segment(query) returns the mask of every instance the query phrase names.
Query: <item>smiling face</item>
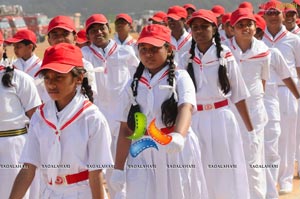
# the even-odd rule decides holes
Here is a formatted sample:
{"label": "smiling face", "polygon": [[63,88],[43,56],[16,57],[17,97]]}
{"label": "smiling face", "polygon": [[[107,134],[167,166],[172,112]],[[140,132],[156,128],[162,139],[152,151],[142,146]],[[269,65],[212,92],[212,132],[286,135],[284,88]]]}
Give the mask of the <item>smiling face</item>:
{"label": "smiling face", "polygon": [[283,24],[285,25],[288,30],[289,30],[293,29],[296,25],[297,13],[293,11],[288,11],[290,12],[286,12],[284,16],[284,20]]}
{"label": "smiling face", "polygon": [[234,25],[234,34],[236,38],[236,39],[241,40],[252,40],[252,39],[256,32],[256,26],[254,21],[249,19],[243,19],[239,21]]}
{"label": "smiling face", "polygon": [[140,59],[143,64],[149,71],[152,75],[154,75],[162,69],[166,64],[167,57],[170,56],[172,51],[171,46],[166,47],[168,46],[157,47],[150,44],[145,43],[141,43],[138,47],[139,55]]}
{"label": "smiling face", "polygon": [[57,71],[50,70],[46,70],[42,72],[42,73],[44,77],[44,81],[45,87],[51,99],[55,101],[59,110],[63,109],[73,98],[76,92],[76,86],[81,83],[83,78],[83,74],[78,76],[79,77],[74,77],[73,73],[71,72],[65,74],[56,72]]}
{"label": "smiling face", "polygon": [[95,23],[90,26],[87,31],[87,36],[90,41],[96,46],[100,48],[104,48],[108,45],[109,41],[109,35],[111,31],[108,25],[106,24]]}

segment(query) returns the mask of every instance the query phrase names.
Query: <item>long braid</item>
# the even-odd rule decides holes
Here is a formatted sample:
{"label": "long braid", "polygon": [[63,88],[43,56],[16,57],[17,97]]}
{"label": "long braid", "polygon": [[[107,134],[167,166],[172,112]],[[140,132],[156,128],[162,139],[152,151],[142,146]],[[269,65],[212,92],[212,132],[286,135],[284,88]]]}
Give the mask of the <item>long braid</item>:
{"label": "long braid", "polygon": [[[161,107],[162,113],[162,120],[165,125],[165,126],[169,127],[174,126],[178,112],[178,104],[176,100],[175,99],[174,93],[172,93],[172,96],[168,99],[162,103]],[[173,51],[169,57],[168,55],[169,70],[168,74],[168,78],[167,80],[170,86],[174,87],[175,75],[174,55],[173,53]]]}
{"label": "long braid", "polygon": [[[135,73],[133,77],[133,80],[131,84],[131,88],[133,93],[133,97],[136,98],[137,94],[138,83],[143,73],[145,66],[140,61],[138,68],[137,68]],[[139,105],[138,105],[135,100],[135,104],[132,104],[129,112],[127,118],[127,124],[129,128],[133,131],[135,130],[135,123],[134,114],[137,112],[141,112],[140,109]]]}
{"label": "long braid", "polygon": [[89,101],[93,102],[94,101],[92,88],[91,87],[89,84],[88,79],[89,78],[85,77],[83,79],[82,85],[81,92],[89,98]]}
{"label": "long braid", "polygon": [[[218,71],[218,75],[220,86],[221,84],[221,89],[226,95],[230,90],[231,88],[229,80],[227,75],[227,71],[226,66],[220,64]],[[218,30],[216,30],[216,32],[214,36],[215,41],[217,50],[217,56],[220,60],[221,56],[221,53],[223,49],[221,45],[221,41],[220,36]]]}
{"label": "long braid", "polygon": [[195,77],[193,66],[193,59],[195,56],[195,49],[196,43],[194,39],[192,39],[191,47],[189,52],[191,56],[190,57],[188,62],[187,71],[189,74],[192,80],[196,91],[197,91],[197,89]]}

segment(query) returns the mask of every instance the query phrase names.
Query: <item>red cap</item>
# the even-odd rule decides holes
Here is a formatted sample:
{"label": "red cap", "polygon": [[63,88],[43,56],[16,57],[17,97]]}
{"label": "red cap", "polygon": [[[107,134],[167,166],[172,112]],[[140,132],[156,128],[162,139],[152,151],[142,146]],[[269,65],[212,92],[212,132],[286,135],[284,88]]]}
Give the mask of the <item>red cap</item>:
{"label": "red cap", "polygon": [[298,4],[296,5],[300,6],[300,0],[293,0],[293,3]]}
{"label": "red cap", "polygon": [[33,31],[26,29],[25,30],[21,30],[17,31],[17,33],[11,38],[4,41],[7,43],[16,43],[20,42],[24,40],[28,40],[32,42],[35,46],[36,45],[37,39],[35,33]]}
{"label": "red cap", "polygon": [[184,7],[183,8],[187,9],[185,10],[190,9],[194,9],[192,10],[196,11],[196,6],[192,4],[186,4],[182,6]]}
{"label": "red cap", "polygon": [[262,30],[265,31],[266,27],[266,23],[264,19],[261,15],[256,14],[254,15],[256,22],[256,26]]}
{"label": "red cap", "polygon": [[233,26],[241,20],[245,19],[249,19],[255,21],[255,18],[253,14],[250,9],[244,8],[239,8],[233,12],[232,13],[230,20],[230,25]]}
{"label": "red cap", "polygon": [[284,11],[285,13],[289,12],[293,12],[297,13],[296,5],[292,3],[286,3],[284,4],[285,6]]}
{"label": "red cap", "polygon": [[155,13],[152,17],[148,19],[148,21],[152,20],[158,22],[166,22],[167,15],[166,13],[162,11],[159,11]]}
{"label": "red cap", "polygon": [[94,14],[92,15],[86,20],[85,25],[87,31],[88,29],[91,25],[92,25],[96,23],[99,24],[107,24],[108,22],[107,18],[102,14]]}
{"label": "red cap", "polygon": [[49,22],[48,31],[47,29],[47,34],[49,34],[49,32],[56,28],[61,28],[66,30],[70,32],[76,32],[76,28],[73,20],[68,16],[62,16],[60,15],[55,17]]}
{"label": "red cap", "polygon": [[211,10],[199,9],[199,10],[193,13],[191,17],[187,22],[188,26],[194,19],[199,18],[203,19],[205,20],[216,25],[217,27],[217,20],[216,16]]}
{"label": "red cap", "polygon": [[81,44],[88,42],[88,40],[86,36],[86,30],[85,29],[81,29],[81,30],[77,32],[77,36],[76,43]]}
{"label": "red cap", "polygon": [[175,6],[169,7],[167,14],[167,17],[171,18],[175,20],[180,20],[182,18],[186,19],[188,14],[187,13],[186,9],[180,6],[176,5]]}
{"label": "red cap", "polygon": [[0,43],[1,45],[4,41],[4,38],[0,30]]}
{"label": "red cap", "polygon": [[241,3],[240,3],[238,8],[248,8],[248,9],[253,11],[253,9],[254,11],[253,6],[250,2],[245,1]]}
{"label": "red cap", "polygon": [[232,13],[230,11],[229,13],[225,13],[222,17],[222,24],[226,24],[226,23],[230,22],[230,18]]}
{"label": "red cap", "polygon": [[119,19],[123,19],[129,23],[130,24],[132,24],[133,20],[132,19],[128,14],[124,13],[121,13],[117,15],[115,19],[115,21]]}
{"label": "red cap", "polygon": [[153,24],[151,25],[145,26],[142,30],[139,37],[137,41],[138,44],[142,43],[146,43],[159,47],[163,46],[166,42],[171,43],[171,30],[165,26],[157,24]]}
{"label": "red cap", "polygon": [[216,17],[220,17],[218,16],[225,14],[225,10],[223,6],[219,5],[216,5],[212,7],[211,11],[214,13],[215,13]]}
{"label": "red cap", "polygon": [[45,50],[43,61],[40,69],[36,72],[35,77],[43,70],[48,69],[61,73],[67,73],[71,71],[74,67],[83,67],[83,63],[82,59],[83,57],[80,48],[72,44],[66,43],[59,43],[59,44],[49,47]]}
{"label": "red cap", "polygon": [[273,9],[277,10],[281,12],[284,8],[284,5],[279,1],[269,1],[264,4],[264,8],[265,12],[270,10]]}

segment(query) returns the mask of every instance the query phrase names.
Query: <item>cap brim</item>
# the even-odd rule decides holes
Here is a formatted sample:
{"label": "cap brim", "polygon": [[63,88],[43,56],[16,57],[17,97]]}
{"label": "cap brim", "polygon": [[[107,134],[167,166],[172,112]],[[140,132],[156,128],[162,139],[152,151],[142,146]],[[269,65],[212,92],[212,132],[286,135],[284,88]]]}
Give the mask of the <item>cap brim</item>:
{"label": "cap brim", "polygon": [[106,24],[109,22],[105,21],[106,22],[102,21],[95,21],[87,25],[86,30],[88,30],[91,25],[96,24]]}
{"label": "cap brim", "polygon": [[152,17],[148,19],[150,20],[148,21],[152,20],[157,22],[161,22],[159,23],[164,22],[164,20],[158,17]]}
{"label": "cap brim", "polygon": [[56,26],[54,27],[53,27],[47,31],[47,33],[48,35],[50,31],[51,32],[53,29],[60,28],[68,31],[71,32],[75,31],[76,33],[76,30],[69,28],[68,28],[64,26]]}
{"label": "cap brim", "polygon": [[157,47],[162,47],[166,42],[162,40],[154,38],[155,37],[145,37],[143,38],[138,40],[137,42],[138,44],[145,43],[150,44]]}
{"label": "cap brim", "polygon": [[44,65],[35,73],[34,77],[38,76],[39,75],[41,71],[49,69],[50,70],[56,71],[56,72],[65,74],[71,71],[75,66],[66,64],[58,63],[53,63],[55,62]]}
{"label": "cap brim", "polygon": [[77,36],[76,43],[81,44],[88,42],[88,40],[86,39],[78,38]]}
{"label": "cap brim", "polygon": [[245,17],[241,17],[237,20],[236,20],[234,24],[231,24],[231,26],[237,25],[236,24],[240,21],[246,19],[252,20],[252,21],[256,22],[256,20],[257,19],[253,18],[247,16],[243,16]]}
{"label": "cap brim", "polygon": [[6,40],[5,39],[5,43],[9,43],[9,44],[13,43],[17,43],[24,40],[25,39],[11,38]]}
{"label": "cap brim", "polygon": [[179,20],[183,17],[181,17],[175,14],[168,14],[167,16],[168,18],[172,18],[174,20]]}

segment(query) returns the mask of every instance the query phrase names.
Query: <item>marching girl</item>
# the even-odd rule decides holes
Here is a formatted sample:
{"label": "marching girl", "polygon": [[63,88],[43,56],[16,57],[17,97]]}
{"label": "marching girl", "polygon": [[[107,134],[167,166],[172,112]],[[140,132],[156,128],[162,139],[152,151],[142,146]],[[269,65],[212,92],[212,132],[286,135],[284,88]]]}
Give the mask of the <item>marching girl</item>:
{"label": "marching girl", "polygon": [[104,198],[104,189],[102,186],[102,168],[113,163],[110,151],[110,133],[107,122],[96,106],[92,104],[93,98],[89,91],[90,87],[84,77],[85,69],[83,68],[82,55],[80,49],[74,45],[65,43],[61,43],[49,48],[45,51],[43,62],[41,68],[35,75],[41,74],[44,78],[46,88],[52,100],[46,102],[45,104],[41,105],[32,117],[29,129],[29,134],[20,161],[24,163],[27,168],[23,168],[19,173],[15,181],[10,198],[22,198],[31,183],[35,171],[37,167],[41,168],[41,179],[44,183],[41,192],[41,198],[66,198],[79,199]]}
{"label": "marching girl", "polygon": [[[126,198],[131,199],[139,198],[150,199],[154,198],[175,199],[192,199],[199,198],[204,199],[208,198],[202,168],[199,144],[196,136],[190,127],[192,113],[196,110],[194,86],[191,79],[185,70],[175,70],[175,66],[173,60],[173,53],[171,45],[170,30],[166,27],[158,24],[155,24],[144,27],[137,42],[139,54],[141,60],[130,86],[126,87],[121,98],[120,111],[118,115],[121,124],[118,141],[115,167],[110,182],[116,191],[122,190],[126,181]],[[142,139],[132,142],[126,137],[132,134],[131,125],[132,121],[129,116],[135,113],[134,108],[130,108],[134,104],[138,104],[140,110],[146,117],[148,129]],[[144,150],[136,156],[133,154],[129,155],[129,151],[133,146],[137,146],[145,141],[151,143],[151,125],[156,127],[158,131],[163,133],[166,137],[171,138],[171,142],[166,145],[156,144],[157,149],[151,148]],[[152,168],[142,169],[131,169],[131,166],[138,166],[147,167],[152,164]],[[176,169],[172,168],[172,165],[186,168]]]}
{"label": "marching girl", "polygon": [[[18,69],[28,74],[32,77],[34,77],[34,75],[40,67],[42,62],[42,60],[37,56],[36,56],[34,52],[37,46],[36,43],[37,41],[35,33],[30,30],[19,30],[13,37],[6,40],[5,39],[5,43],[12,44],[13,44],[14,48],[14,52],[17,58],[13,63],[13,66]],[[47,101],[49,98],[44,86],[41,82],[42,82],[39,78],[35,78],[35,83],[42,101]]]}
{"label": "marching girl", "polygon": [[221,45],[221,41],[217,26],[217,20],[213,11],[200,9],[192,15],[191,19],[186,22],[190,25],[193,38],[190,52],[182,56],[180,66],[185,68],[188,72],[193,80],[196,90],[197,108],[197,113],[193,115],[192,126],[198,137],[202,156],[203,168],[208,189],[209,199],[215,199],[219,198],[228,199],[250,198],[248,184],[246,165],[243,150],[239,126],[230,106],[228,106],[229,100],[235,104],[241,115],[249,132],[247,134],[251,142],[255,142],[255,136],[247,110],[245,100],[249,95],[248,91],[235,60],[230,50],[226,47]]}
{"label": "marching girl", "polygon": [[[107,18],[101,14],[92,14],[86,21],[86,30],[88,38],[91,42],[90,46],[81,48],[85,59],[92,63],[94,67],[97,86],[97,91],[99,95],[95,98],[95,103],[108,120],[112,136],[112,144],[111,146],[113,157],[115,156],[116,143],[119,130],[119,123],[115,121],[113,115],[117,110],[117,106],[120,102],[119,98],[121,91],[125,86],[126,83],[133,74],[138,64],[138,60],[133,50],[125,46],[118,45],[116,41],[108,38],[111,31]],[[111,197],[114,198],[114,193],[108,182],[108,187]],[[110,177],[111,170],[108,170],[105,176],[108,181]]]}
{"label": "marching girl", "polygon": [[[3,104],[0,109],[0,165],[10,165],[10,168],[0,168],[0,183],[1,181],[0,192],[1,198],[8,198],[14,181],[22,165],[18,163],[23,148],[27,137],[27,126],[32,115],[41,103],[36,87],[32,78],[27,74],[19,70],[15,69],[11,66],[7,66],[7,62],[2,60],[3,50],[3,44],[4,40],[2,35],[0,32],[0,58],[1,62],[0,71],[0,77],[1,81],[0,86],[0,100]],[[28,198],[28,194],[27,196],[24,198]]]}
{"label": "marching girl", "polygon": [[230,21],[234,31],[234,37],[229,40],[229,46],[236,59],[247,87],[250,93],[250,97],[246,99],[250,112],[251,121],[253,122],[253,126],[257,135],[258,141],[256,146],[252,147],[247,138],[247,130],[243,124],[239,121],[242,132],[243,144],[245,156],[247,163],[248,178],[250,189],[250,198],[261,199],[265,198],[266,192],[266,178],[265,169],[261,168],[264,163],[264,128],[268,120],[267,113],[265,108],[263,99],[265,83],[268,79],[270,75],[270,55],[269,48],[261,41],[257,40],[254,36],[256,29],[256,21],[252,12],[246,8],[239,8],[232,13]]}

